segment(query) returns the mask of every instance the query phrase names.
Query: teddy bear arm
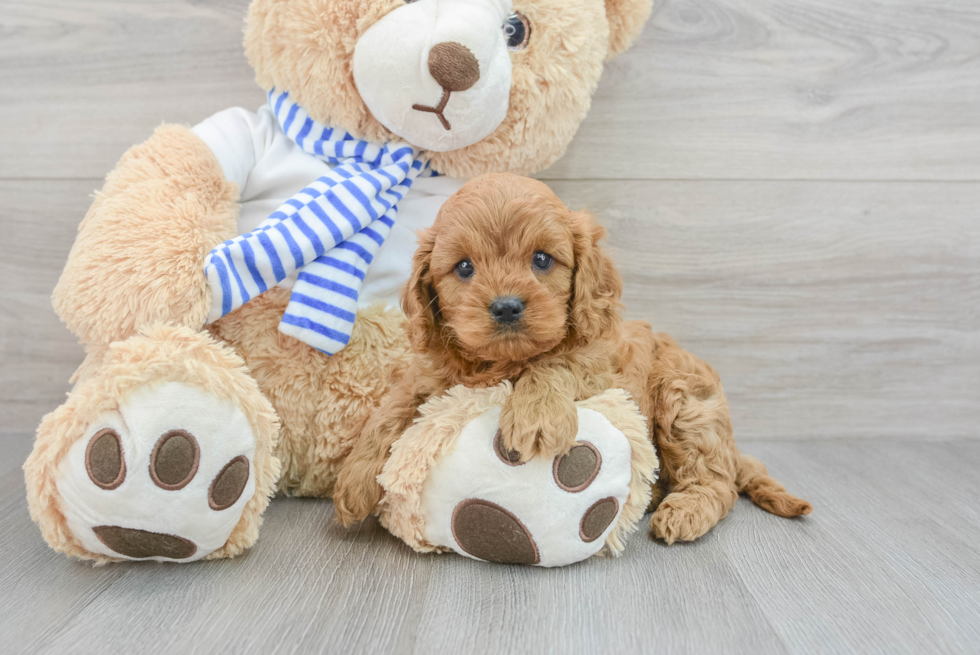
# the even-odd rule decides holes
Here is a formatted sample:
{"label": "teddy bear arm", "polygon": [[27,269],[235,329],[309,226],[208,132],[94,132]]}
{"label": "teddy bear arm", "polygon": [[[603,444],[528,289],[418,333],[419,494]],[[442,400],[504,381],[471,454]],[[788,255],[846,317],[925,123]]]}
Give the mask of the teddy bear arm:
{"label": "teddy bear arm", "polygon": [[130,149],[112,171],[83,220],[63,272],[52,296],[56,313],[84,343],[105,344],[130,337],[145,325],[159,321],[200,330],[210,309],[211,294],[204,271],[205,258],[214,246],[236,235],[238,208],[238,185],[227,180],[218,161],[206,144],[186,127],[164,124],[145,142]]}

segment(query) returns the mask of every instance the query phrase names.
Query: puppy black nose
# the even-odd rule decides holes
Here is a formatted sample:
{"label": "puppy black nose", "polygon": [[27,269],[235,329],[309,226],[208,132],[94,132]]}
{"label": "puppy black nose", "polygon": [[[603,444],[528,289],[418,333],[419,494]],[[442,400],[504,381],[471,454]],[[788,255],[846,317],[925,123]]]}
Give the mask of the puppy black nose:
{"label": "puppy black nose", "polygon": [[455,92],[465,91],[473,86],[480,78],[479,62],[468,48],[456,42],[440,42],[431,48],[428,59],[428,68],[431,75],[446,91]]}
{"label": "puppy black nose", "polygon": [[524,302],[519,298],[511,296],[495,298],[489,309],[490,313],[494,320],[499,323],[510,324],[517,322],[520,318],[525,308]]}

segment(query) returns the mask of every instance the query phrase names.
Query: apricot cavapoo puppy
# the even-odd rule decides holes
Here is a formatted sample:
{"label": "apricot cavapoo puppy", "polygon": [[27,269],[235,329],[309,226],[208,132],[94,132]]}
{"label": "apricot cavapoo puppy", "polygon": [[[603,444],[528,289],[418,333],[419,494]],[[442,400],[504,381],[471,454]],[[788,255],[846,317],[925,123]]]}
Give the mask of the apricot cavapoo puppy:
{"label": "apricot cavapoo puppy", "polygon": [[369,516],[383,494],[377,480],[394,441],[411,425],[420,404],[458,384],[478,388],[510,380],[516,385],[500,417],[506,447],[518,450],[525,460],[537,455],[552,457],[571,449],[577,434],[575,402],[614,387],[628,390],[647,418],[661,460],[661,479],[654,491],[651,531],[668,543],[699,538],[727,514],[742,491],[768,512],[787,517],[810,513],[810,504],[789,494],[757,459],[739,452],[734,442],[727,404],[718,375],[711,367],[679,347],[667,334],[654,334],[647,322],[621,320],[622,278],[598,242],[606,233],[588,212],[570,212],[544,183],[510,174],[487,174],[470,181],[445,203],[432,227],[421,233],[412,276],[402,296],[408,334],[416,356],[408,371],[389,392],[367,424],[341,471],[334,496],[338,517],[346,526]]}

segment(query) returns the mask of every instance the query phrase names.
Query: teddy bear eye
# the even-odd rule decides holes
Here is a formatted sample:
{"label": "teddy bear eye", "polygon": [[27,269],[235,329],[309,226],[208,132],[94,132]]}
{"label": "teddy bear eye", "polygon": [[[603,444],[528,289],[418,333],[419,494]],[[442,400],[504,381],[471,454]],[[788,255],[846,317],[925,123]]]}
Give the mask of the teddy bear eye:
{"label": "teddy bear eye", "polygon": [[464,259],[457,263],[454,268],[455,272],[460,278],[465,279],[472,277],[475,272],[472,262],[468,259]]}
{"label": "teddy bear eye", "polygon": [[527,47],[530,37],[531,31],[531,27],[527,18],[519,12],[515,12],[508,17],[503,26],[503,31],[508,48],[514,51],[522,50]]}
{"label": "teddy bear eye", "polygon": [[532,259],[532,265],[534,269],[541,271],[547,271],[552,265],[554,260],[552,256],[542,251],[534,252]]}

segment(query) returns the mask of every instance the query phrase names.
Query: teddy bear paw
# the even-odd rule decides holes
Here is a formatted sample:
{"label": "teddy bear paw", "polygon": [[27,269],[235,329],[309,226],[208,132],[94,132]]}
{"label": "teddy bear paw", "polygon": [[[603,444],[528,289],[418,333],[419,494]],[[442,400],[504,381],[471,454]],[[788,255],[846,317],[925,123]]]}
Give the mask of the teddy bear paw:
{"label": "teddy bear paw", "polygon": [[126,401],[91,424],[85,436],[74,443],[61,463],[57,487],[68,529],[86,550],[113,558],[187,562],[202,559],[224,545],[256,490],[253,462],[256,441],[248,421],[236,404],[174,381],[138,389]]}
{"label": "teddy bear paw", "polygon": [[598,411],[578,409],[579,435],[568,453],[551,458],[537,457],[522,463],[519,452],[507,450],[498,425],[499,409],[492,410],[464,427],[452,452],[439,462],[430,473],[423,496],[427,541],[445,545],[465,556],[493,562],[559,566],[580,561],[598,552],[618,519],[628,495],[631,476],[631,450],[626,438]]}

